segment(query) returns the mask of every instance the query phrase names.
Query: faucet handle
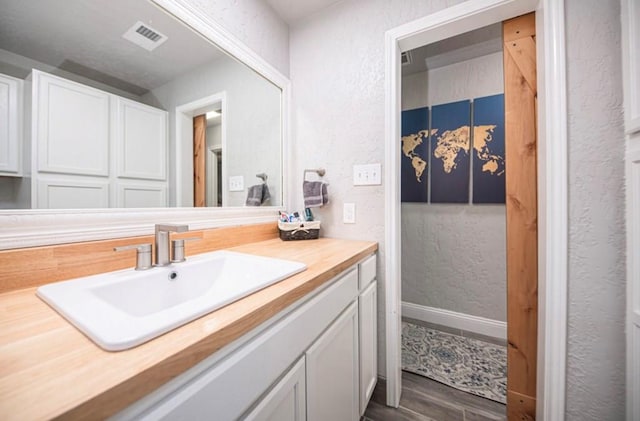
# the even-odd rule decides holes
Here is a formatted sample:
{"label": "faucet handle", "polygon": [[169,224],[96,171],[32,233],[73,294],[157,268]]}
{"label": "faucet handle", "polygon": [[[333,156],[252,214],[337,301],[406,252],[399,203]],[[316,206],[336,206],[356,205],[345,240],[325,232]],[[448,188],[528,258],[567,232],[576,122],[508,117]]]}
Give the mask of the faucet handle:
{"label": "faucet handle", "polygon": [[190,229],[189,228],[187,224],[156,224],[155,227],[155,231],[157,232],[161,231],[166,232],[176,232],[180,233],[182,232],[186,232]]}
{"label": "faucet handle", "polygon": [[172,257],[171,262],[174,263],[184,262],[186,260],[185,256],[185,252],[184,245],[186,241],[197,241],[202,239],[199,237],[192,237],[188,238],[175,239],[171,241],[171,253]]}
{"label": "faucet handle", "polygon": [[135,270],[146,270],[152,268],[152,261],[151,254],[152,248],[151,244],[145,243],[146,244],[130,245],[124,246],[114,247],[113,251],[119,252],[133,249],[137,250],[136,257],[136,265]]}

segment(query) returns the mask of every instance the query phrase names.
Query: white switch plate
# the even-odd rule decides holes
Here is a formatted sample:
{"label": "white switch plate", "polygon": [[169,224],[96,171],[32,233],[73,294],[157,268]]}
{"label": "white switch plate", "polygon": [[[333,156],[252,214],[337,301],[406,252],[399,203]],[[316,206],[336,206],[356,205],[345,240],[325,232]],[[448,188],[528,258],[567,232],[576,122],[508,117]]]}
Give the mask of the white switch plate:
{"label": "white switch plate", "polygon": [[243,191],[244,189],[244,177],[242,176],[232,176],[230,177],[229,178],[229,191]]}
{"label": "white switch plate", "polygon": [[355,224],[355,203],[344,203],[343,208],[343,223],[347,224]]}
{"label": "white switch plate", "polygon": [[381,163],[376,163],[374,164],[354,165],[353,170],[353,185],[381,185]]}

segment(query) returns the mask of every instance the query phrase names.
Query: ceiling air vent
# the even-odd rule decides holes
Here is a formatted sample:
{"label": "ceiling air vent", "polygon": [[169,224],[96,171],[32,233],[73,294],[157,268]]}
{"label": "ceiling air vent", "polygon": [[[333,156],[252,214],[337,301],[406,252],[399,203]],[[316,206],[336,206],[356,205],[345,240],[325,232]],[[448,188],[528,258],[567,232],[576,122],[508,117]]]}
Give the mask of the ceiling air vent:
{"label": "ceiling air vent", "polygon": [[404,65],[408,65],[412,63],[412,58],[411,53],[407,51],[408,52],[405,52],[401,53],[401,64]]}
{"label": "ceiling air vent", "polygon": [[122,37],[149,51],[153,50],[166,41],[169,38],[158,31],[143,23],[138,20]]}

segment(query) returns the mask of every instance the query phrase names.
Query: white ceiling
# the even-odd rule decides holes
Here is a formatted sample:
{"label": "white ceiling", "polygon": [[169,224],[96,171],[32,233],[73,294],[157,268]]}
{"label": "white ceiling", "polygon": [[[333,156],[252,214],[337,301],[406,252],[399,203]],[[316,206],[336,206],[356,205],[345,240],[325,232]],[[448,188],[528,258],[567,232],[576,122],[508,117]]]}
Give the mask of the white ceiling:
{"label": "white ceiling", "polygon": [[[162,85],[193,68],[223,55],[219,49],[146,0],[115,0],[103,1],[71,0],[0,0],[0,48],[73,73],[79,73],[90,78],[138,95]],[[149,52],[121,37],[138,20],[168,36],[168,40],[153,51]]]}
{"label": "white ceiling", "polygon": [[280,17],[290,25],[311,15],[327,7],[339,2],[340,0],[265,0],[276,12]]}

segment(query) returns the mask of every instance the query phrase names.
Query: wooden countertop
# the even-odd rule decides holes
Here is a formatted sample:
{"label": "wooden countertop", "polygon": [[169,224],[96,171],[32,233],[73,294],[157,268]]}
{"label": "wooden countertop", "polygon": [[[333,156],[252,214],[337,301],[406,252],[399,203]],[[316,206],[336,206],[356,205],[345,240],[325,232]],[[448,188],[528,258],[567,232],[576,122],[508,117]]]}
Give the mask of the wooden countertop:
{"label": "wooden countertop", "polygon": [[307,270],[266,288],[137,347],[125,351],[109,352],[101,349],[35,295],[35,288],[31,288],[0,294],[0,420],[27,420],[56,418],[73,419],[99,419],[114,414],[199,362],[268,319],[378,249],[375,242],[343,240],[322,238],[318,240],[285,242],[275,239],[229,248],[235,251],[304,262],[308,266]]}

